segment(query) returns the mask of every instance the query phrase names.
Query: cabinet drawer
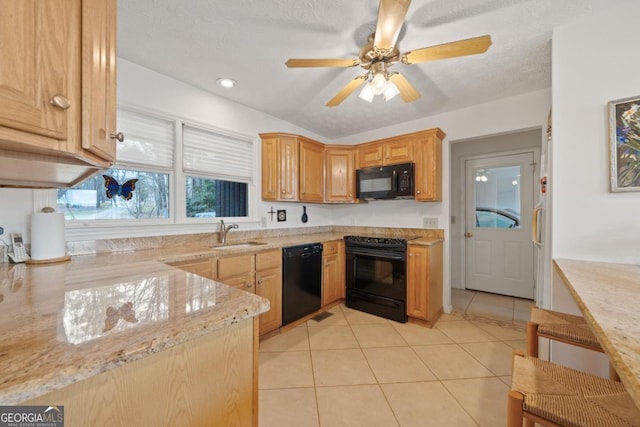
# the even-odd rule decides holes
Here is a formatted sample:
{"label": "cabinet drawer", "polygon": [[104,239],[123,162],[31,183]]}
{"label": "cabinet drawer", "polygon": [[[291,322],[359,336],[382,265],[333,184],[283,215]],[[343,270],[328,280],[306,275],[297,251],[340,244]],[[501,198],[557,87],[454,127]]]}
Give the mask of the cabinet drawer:
{"label": "cabinet drawer", "polygon": [[240,255],[227,257],[218,259],[217,268],[218,276],[218,280],[224,282],[224,279],[236,276],[246,275],[254,271],[254,254],[249,254],[247,255]]}
{"label": "cabinet drawer", "polygon": [[332,242],[327,242],[323,243],[323,254],[324,256],[336,254],[338,253],[339,241],[330,241]]}
{"label": "cabinet drawer", "polygon": [[248,292],[253,293],[255,292],[254,287],[254,282],[250,276],[246,275],[247,276],[241,276],[233,277],[219,281],[229,286]]}
{"label": "cabinet drawer", "polygon": [[282,258],[282,251],[278,249],[272,250],[263,252],[256,254],[256,270],[259,271],[271,268],[277,268],[281,266]]}
{"label": "cabinet drawer", "polygon": [[196,274],[209,279],[214,279],[215,275],[213,269],[212,261],[209,258],[208,260],[196,261],[192,260],[170,263],[169,265],[183,270],[192,273]]}

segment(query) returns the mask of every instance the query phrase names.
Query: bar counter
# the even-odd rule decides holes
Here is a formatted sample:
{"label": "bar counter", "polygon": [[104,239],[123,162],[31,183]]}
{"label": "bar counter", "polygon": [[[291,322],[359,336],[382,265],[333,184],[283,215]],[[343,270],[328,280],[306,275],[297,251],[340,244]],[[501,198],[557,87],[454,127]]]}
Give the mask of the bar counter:
{"label": "bar counter", "polygon": [[555,259],[554,268],[560,276],[601,344],[635,404],[640,408],[640,266],[636,265],[620,264],[562,259]]}

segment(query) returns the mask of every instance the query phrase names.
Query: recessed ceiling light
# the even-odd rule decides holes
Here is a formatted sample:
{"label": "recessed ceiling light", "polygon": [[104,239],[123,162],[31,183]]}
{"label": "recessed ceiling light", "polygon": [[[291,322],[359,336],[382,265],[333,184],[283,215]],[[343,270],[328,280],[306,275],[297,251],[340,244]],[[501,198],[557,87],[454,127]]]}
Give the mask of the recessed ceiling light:
{"label": "recessed ceiling light", "polygon": [[216,80],[216,83],[221,87],[228,89],[235,87],[238,83],[232,79],[228,78],[220,78]]}

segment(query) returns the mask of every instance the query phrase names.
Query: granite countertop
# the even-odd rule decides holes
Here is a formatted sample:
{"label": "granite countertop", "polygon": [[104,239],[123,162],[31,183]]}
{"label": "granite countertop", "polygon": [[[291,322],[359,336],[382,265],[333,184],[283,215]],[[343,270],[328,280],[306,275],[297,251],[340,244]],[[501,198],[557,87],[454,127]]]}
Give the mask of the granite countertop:
{"label": "granite countertop", "polygon": [[99,265],[99,257],[85,257],[84,261],[44,266],[3,265],[0,269],[0,362],[2,369],[0,376],[0,405],[12,405],[31,399],[119,366],[257,315],[270,309],[266,299],[154,261],[133,261],[128,263]]}
{"label": "granite countertop", "polygon": [[627,390],[636,404],[640,409],[640,312],[639,308],[640,294],[640,265],[619,264],[561,259],[556,259],[553,264],[573,297],[588,323],[596,335]]}
{"label": "granite countertop", "polygon": [[[28,400],[213,331],[268,311],[270,303],[266,299],[172,267],[168,263],[258,252],[306,243],[339,240],[352,233],[341,231],[321,232],[247,238],[236,232],[223,250],[220,244],[207,244],[190,236],[172,236],[172,245],[145,249],[146,240],[126,239],[104,243],[114,249],[110,252],[72,256],[71,262],[51,265],[0,264],[0,404],[11,405]],[[375,229],[360,228],[360,235],[405,237],[415,243],[428,245],[443,240],[438,237],[408,235],[403,231],[389,230],[381,234]],[[263,244],[248,246],[233,246],[244,241],[258,242]]]}

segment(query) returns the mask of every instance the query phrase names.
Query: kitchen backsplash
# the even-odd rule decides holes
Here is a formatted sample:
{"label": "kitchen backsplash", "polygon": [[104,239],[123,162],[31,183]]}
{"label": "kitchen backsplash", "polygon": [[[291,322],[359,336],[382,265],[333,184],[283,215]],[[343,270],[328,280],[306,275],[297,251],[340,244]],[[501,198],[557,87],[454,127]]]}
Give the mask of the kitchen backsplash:
{"label": "kitchen backsplash", "polygon": [[[195,246],[213,246],[219,243],[219,232],[210,233],[190,234],[132,238],[125,238],[67,242],[66,246],[68,255],[87,255],[91,254],[165,248],[173,247],[177,249]],[[318,227],[290,228],[286,229],[264,229],[233,231],[229,233],[227,239],[228,243],[252,240],[265,240],[293,235],[335,232],[347,235],[400,237],[421,237],[444,238],[444,230],[438,229],[393,228],[375,227],[341,226],[320,226]]]}

